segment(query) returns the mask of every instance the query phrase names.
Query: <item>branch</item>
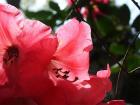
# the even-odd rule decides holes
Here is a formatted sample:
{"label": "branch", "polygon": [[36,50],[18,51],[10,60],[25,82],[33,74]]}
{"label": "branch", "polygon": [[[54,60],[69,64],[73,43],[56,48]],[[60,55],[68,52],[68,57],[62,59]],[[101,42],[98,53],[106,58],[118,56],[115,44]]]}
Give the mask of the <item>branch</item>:
{"label": "branch", "polygon": [[140,10],[140,6],[138,4],[135,0],[132,0],[132,1],[139,10]]}
{"label": "branch", "polygon": [[78,6],[77,5],[80,0],[71,0],[71,1],[73,5],[71,6],[71,10],[70,11],[66,17],[63,22],[64,24],[64,21],[68,19],[74,12],[76,16],[76,17],[79,21],[83,21],[86,22],[83,18],[81,14],[78,9]]}
{"label": "branch", "polygon": [[138,32],[133,40],[131,44],[130,43],[125,54],[123,58],[123,62],[124,64],[128,56],[130,50],[136,41],[138,37],[140,34],[140,32]]}
{"label": "branch", "polygon": [[133,73],[140,69],[140,66],[130,71],[129,73]]}

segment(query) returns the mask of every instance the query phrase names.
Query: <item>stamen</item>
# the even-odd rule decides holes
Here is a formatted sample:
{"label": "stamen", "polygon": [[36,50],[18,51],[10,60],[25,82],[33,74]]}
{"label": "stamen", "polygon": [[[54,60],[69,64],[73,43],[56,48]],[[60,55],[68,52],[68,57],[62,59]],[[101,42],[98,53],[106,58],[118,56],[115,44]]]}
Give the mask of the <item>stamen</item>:
{"label": "stamen", "polygon": [[[62,71],[62,68],[55,68],[53,69],[55,73],[57,78],[62,78],[60,79],[68,80],[70,71]],[[72,81],[70,82],[74,82],[78,80],[78,77],[74,77],[76,78]],[[69,79],[69,81],[70,81],[70,80]]]}

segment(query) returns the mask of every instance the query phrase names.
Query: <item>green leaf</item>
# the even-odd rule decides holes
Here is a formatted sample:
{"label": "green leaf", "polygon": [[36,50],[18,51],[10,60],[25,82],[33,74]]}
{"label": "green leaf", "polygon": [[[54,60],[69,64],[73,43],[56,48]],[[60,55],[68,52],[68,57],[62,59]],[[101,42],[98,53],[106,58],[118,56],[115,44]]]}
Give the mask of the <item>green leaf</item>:
{"label": "green leaf", "polygon": [[139,51],[140,51],[140,39],[136,41],[136,50]]}
{"label": "green leaf", "polygon": [[98,29],[102,35],[103,36],[105,36],[112,32],[115,28],[115,27],[112,21],[109,17],[104,16],[104,17],[99,18],[96,22],[96,24]]}
{"label": "green leaf", "polygon": [[114,43],[112,43],[109,49],[113,54],[120,55],[124,55],[126,51],[126,50],[125,46],[124,46],[120,44]]}
{"label": "green leaf", "polygon": [[59,5],[56,3],[52,1],[49,1],[49,4],[50,8],[58,12],[59,11],[60,11]]}
{"label": "green leaf", "polygon": [[42,11],[34,12],[26,11],[24,12],[27,17],[40,20],[43,20],[49,17],[50,16],[52,16],[52,12],[48,11]]}
{"label": "green leaf", "polygon": [[140,14],[134,21],[132,25],[132,27],[133,27],[138,31],[140,31]]}

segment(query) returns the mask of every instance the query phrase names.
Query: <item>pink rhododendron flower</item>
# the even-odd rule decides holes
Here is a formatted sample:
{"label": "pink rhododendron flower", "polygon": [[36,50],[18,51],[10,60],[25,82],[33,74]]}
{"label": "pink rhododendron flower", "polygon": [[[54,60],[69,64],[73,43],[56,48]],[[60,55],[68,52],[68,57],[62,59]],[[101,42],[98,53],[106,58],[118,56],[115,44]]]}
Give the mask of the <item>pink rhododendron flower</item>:
{"label": "pink rhododendron flower", "polygon": [[[8,5],[2,5],[1,3],[0,7],[1,25],[0,29],[1,33],[1,38],[0,36],[2,53],[0,59],[1,57],[1,85],[5,85],[1,87],[1,97],[5,99],[7,96],[11,97],[17,93],[19,93],[15,91],[20,91],[20,94],[16,94],[17,96],[21,96],[24,94],[30,96],[38,96],[44,94],[47,89],[53,86],[52,81],[48,78],[48,74],[44,72],[49,72],[49,75],[56,78],[65,79],[72,81],[78,80],[81,81],[89,79],[88,71],[89,63],[89,52],[92,47],[92,43],[90,33],[90,26],[83,22],[79,22],[75,19],[73,19],[68,23],[60,28],[56,33],[59,41],[59,45],[57,49],[57,41],[56,37],[50,34],[51,30],[50,27],[46,26],[40,22],[26,19],[23,18],[19,10],[12,6]],[[6,91],[7,95],[3,95]],[[45,67],[49,64],[48,68]]]}
{"label": "pink rhododendron flower", "polygon": [[36,99],[38,104],[39,105],[72,105],[96,105],[101,102],[104,98],[106,94],[106,93],[110,91],[112,87],[112,85],[109,79],[108,80],[108,76],[105,78],[101,78],[95,75],[94,75],[90,77],[90,80],[86,80],[82,82],[78,83],[74,83],[69,81],[61,80],[58,81],[57,85],[52,88],[47,92],[45,96],[40,97],[40,98]]}
{"label": "pink rhododendron flower", "polygon": [[[111,91],[112,85],[109,79],[110,75],[110,68],[107,64],[107,70],[98,71],[96,75],[89,76],[88,72],[89,64],[89,52],[92,48],[91,31],[90,26],[84,22],[80,22],[75,19],[72,19],[64,25],[57,30],[56,35],[51,35],[51,31],[50,27],[46,26],[38,21],[26,19],[22,16],[21,12],[14,7],[6,4],[0,4],[0,59],[0,104],[5,105],[9,105],[8,103],[15,105],[21,104],[28,105],[36,105],[37,102],[40,105],[100,105],[105,96],[107,92]],[[111,102],[105,103],[105,105],[115,105],[120,102],[109,101]],[[19,98],[22,101],[18,101]]]}
{"label": "pink rhododendron flower", "polygon": [[[56,50],[58,42],[56,36],[50,35],[51,31],[50,27],[46,26],[40,22],[39,21],[24,19],[20,11],[14,7],[10,5],[4,4],[0,4],[0,98],[6,99],[6,97],[16,96],[18,94],[27,94],[31,95],[36,94],[41,94],[41,88],[45,90],[46,88],[50,86],[49,84],[49,80],[45,79],[49,77],[44,77],[44,71],[46,66],[50,61],[53,55]],[[18,91],[16,95],[15,91]],[[50,83],[52,83],[51,80]]]}
{"label": "pink rhododendron flower", "polygon": [[72,19],[67,23],[59,28],[57,32],[56,33],[58,38],[59,44],[57,49],[53,57],[49,66],[48,67],[50,78],[54,80],[57,79],[64,79],[72,81],[79,80],[77,81],[89,80],[89,76],[88,72],[89,66],[89,52],[92,48],[91,32],[90,27],[87,23],[83,22],[80,22],[75,19]]}

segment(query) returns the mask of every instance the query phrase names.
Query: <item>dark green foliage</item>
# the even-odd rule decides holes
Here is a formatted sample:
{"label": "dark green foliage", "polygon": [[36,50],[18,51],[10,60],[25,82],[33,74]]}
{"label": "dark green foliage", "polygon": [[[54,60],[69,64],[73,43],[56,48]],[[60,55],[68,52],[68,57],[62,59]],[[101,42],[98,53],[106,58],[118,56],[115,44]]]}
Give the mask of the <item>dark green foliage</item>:
{"label": "dark green foliage", "polygon": [[132,25],[137,31],[140,31],[140,14],[134,21]]}
{"label": "dark green foliage", "polygon": [[136,55],[132,55],[128,57],[127,66],[128,64],[128,70],[130,71],[140,66],[140,56],[135,54]]}
{"label": "dark green foliage", "polygon": [[124,5],[120,7],[118,11],[118,15],[117,13],[119,20],[120,18],[120,23],[122,23],[124,25],[128,25],[129,23],[130,17],[130,13],[129,9],[127,5]]}
{"label": "dark green foliage", "polygon": [[54,1],[49,1],[49,4],[50,8],[51,8],[56,11],[60,11],[60,9],[57,3],[53,2]]}
{"label": "dark green foliage", "polygon": [[115,43],[111,43],[110,48],[110,52],[116,55],[124,55],[126,51],[126,49],[124,45]]}
{"label": "dark green foliage", "polygon": [[99,21],[96,21],[97,28],[98,28],[101,34],[101,35],[105,36],[109,34],[111,33],[109,32],[113,32],[115,28],[115,27],[112,21],[109,17],[105,16],[103,17],[101,17],[97,20]]}

